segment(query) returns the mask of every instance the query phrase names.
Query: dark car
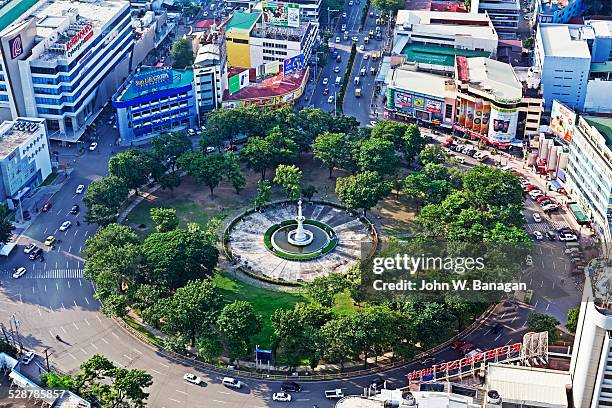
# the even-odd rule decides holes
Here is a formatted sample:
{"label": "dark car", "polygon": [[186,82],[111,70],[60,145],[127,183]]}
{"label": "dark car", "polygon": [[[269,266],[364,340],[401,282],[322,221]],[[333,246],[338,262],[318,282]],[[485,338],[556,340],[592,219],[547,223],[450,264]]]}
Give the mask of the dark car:
{"label": "dark car", "polygon": [[451,349],[456,350],[458,350],[466,343],[462,340],[454,340],[450,346]]}
{"label": "dark car", "polygon": [[29,211],[25,210],[24,210],[22,214],[23,214],[23,219],[27,221],[31,219],[31,215]]}
{"label": "dark car", "polygon": [[560,233],[565,234],[567,233],[571,234],[575,234],[575,231],[572,229],[568,227],[559,227],[561,228],[557,228],[557,232]]}
{"label": "dark car", "polygon": [[41,210],[43,212],[47,212],[51,207],[52,206],[50,202],[48,202],[44,204]]}
{"label": "dark car", "polygon": [[435,364],[436,360],[436,358],[430,355],[425,355],[419,360],[419,364],[426,366]]}
{"label": "dark car", "polygon": [[377,377],[373,379],[370,385],[370,388],[379,389],[383,388],[386,382],[387,381],[383,378],[381,377]]}
{"label": "dark car", "polygon": [[496,334],[497,334],[503,331],[504,326],[500,323],[499,322],[495,324],[491,327],[491,333]]}
{"label": "dark car", "polygon": [[31,260],[35,260],[44,253],[42,248],[35,248],[29,255],[29,259]]}
{"label": "dark car", "polygon": [[545,235],[550,241],[554,241],[556,238],[556,233],[554,231],[550,230],[548,231],[546,231]]}
{"label": "dark car", "polygon": [[75,204],[76,205],[73,205],[70,211],[71,214],[75,214],[79,213],[80,209],[79,205]]}
{"label": "dark car", "polygon": [[300,392],[302,388],[301,387],[298,383],[290,381],[286,381],[281,384],[281,390],[285,392]]}

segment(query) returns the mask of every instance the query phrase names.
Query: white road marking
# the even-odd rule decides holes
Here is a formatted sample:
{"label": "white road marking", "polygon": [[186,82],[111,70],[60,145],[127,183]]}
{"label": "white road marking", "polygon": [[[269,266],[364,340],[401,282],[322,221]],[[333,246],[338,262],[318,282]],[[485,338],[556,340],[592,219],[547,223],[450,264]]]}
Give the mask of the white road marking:
{"label": "white road marking", "polygon": [[221,394],[225,394],[228,395],[232,393],[225,391],[219,391],[217,392]]}
{"label": "white road marking", "polygon": [[127,358],[127,359],[131,361],[132,360],[134,359],[128,355],[124,354],[122,355]]}
{"label": "white road marking", "polygon": [[[82,282],[80,278],[78,281],[79,281],[79,286],[82,286]],[[80,263],[79,261],[78,266],[80,269]]]}
{"label": "white road marking", "polygon": [[181,390],[177,390],[179,389],[175,390],[176,392],[186,395],[188,395],[188,393]]}
{"label": "white road marking", "polygon": [[69,352],[68,355],[74,359],[76,361],[78,360],[71,354]]}
{"label": "white road marking", "polygon": [[133,349],[133,351],[137,353],[142,355],[143,353],[140,351],[136,349]]}
{"label": "white road marking", "polygon": [[68,288],[70,289],[71,287],[70,288],[70,283],[71,282],[67,281]]}
{"label": "white road marking", "polygon": [[82,348],[79,349],[86,355],[88,354],[86,350]]}
{"label": "white road marking", "polygon": [[89,326],[91,326],[91,325],[86,318],[85,320],[84,318],[85,323]]}
{"label": "white road marking", "polygon": [[91,346],[97,350],[98,350],[98,347],[93,343],[91,343]]}
{"label": "white road marking", "polygon": [[180,404],[181,402],[181,401],[171,398],[167,398],[172,401]]}
{"label": "white road marking", "polygon": [[76,300],[73,300],[75,307],[79,307],[78,306],[76,302]]}
{"label": "white road marking", "polygon": [[64,303],[61,303],[63,309],[66,309]]}
{"label": "white road marking", "polygon": [[62,211],[62,209],[60,209],[57,211],[57,215],[59,215]]}
{"label": "white road marking", "polygon": [[73,322],[74,327],[78,330],[79,330],[79,329],[75,322]]}
{"label": "white road marking", "polygon": [[44,287],[44,291],[47,292],[47,287],[45,283]]}
{"label": "white road marking", "polygon": [[547,303],[546,309],[548,312],[550,304],[550,303]]}
{"label": "white road marking", "polygon": [[101,319],[98,314],[97,316],[96,314],[96,318],[100,321],[98,322],[102,323]]}
{"label": "white road marking", "polygon": [[115,338],[119,339],[119,337],[116,333],[112,332],[111,333]]}
{"label": "white road marking", "polygon": [[164,363],[159,362],[159,364],[167,368],[170,368],[170,366]]}
{"label": "white road marking", "polygon": [[33,286],[32,289],[33,295],[35,292],[35,290]]}
{"label": "white road marking", "polygon": [[[57,282],[55,283],[56,287],[56,290],[59,291],[59,286]],[[57,264],[56,262],[56,266],[57,268]]]}
{"label": "white road marking", "polygon": [[109,344],[109,343],[105,338],[101,338],[101,340],[107,344]]}
{"label": "white road marking", "polygon": [[40,308],[37,308],[39,315],[42,316],[42,314]]}
{"label": "white road marking", "polygon": [[61,328],[64,333],[68,333],[66,329],[62,326]]}
{"label": "white road marking", "polygon": [[50,329],[49,332],[49,333],[52,338],[55,338],[55,336],[51,331]]}
{"label": "white road marking", "polygon": [[211,401],[216,402],[221,404],[225,404],[228,402],[224,401],[216,400],[212,399]]}
{"label": "white road marking", "polygon": [[302,399],[297,399],[294,401],[301,402],[309,401],[311,399],[300,398]]}
{"label": "white road marking", "polygon": [[154,369],[148,369],[151,371],[159,375],[162,375],[162,373]]}
{"label": "white road marking", "polygon": [[502,333],[498,334],[498,335],[495,339],[495,341],[499,340],[500,336],[501,338]]}

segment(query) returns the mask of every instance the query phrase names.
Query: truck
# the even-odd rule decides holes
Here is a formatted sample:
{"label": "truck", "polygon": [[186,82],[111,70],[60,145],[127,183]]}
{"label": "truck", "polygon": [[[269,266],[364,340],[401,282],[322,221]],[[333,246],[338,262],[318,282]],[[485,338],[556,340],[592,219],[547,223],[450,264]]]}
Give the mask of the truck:
{"label": "truck", "polygon": [[325,397],[328,399],[339,399],[344,397],[344,393],[343,393],[342,389],[334,389],[332,390],[325,390]]}
{"label": "truck", "polygon": [[374,37],[374,32],[373,30],[369,30],[368,35],[368,36],[370,39]]}
{"label": "truck", "polygon": [[357,97],[357,98],[361,96],[361,88],[356,88],[354,92],[355,97]]}

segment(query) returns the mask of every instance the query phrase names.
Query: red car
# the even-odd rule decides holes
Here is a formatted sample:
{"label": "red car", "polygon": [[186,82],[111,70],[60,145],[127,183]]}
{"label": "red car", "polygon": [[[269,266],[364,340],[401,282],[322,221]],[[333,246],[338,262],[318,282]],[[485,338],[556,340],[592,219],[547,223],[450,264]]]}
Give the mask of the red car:
{"label": "red car", "polygon": [[329,93],[329,88],[325,88],[323,91],[323,95],[328,95]]}
{"label": "red car", "polygon": [[41,210],[43,212],[47,212],[52,206],[50,202],[48,202],[44,204]]}
{"label": "red car", "polygon": [[460,340],[456,340],[450,345],[451,349],[456,350],[460,349],[465,343],[464,341]]}
{"label": "red car", "polygon": [[235,151],[237,150],[237,146],[233,144],[230,144],[230,145],[224,148],[224,152]]}
{"label": "red car", "polygon": [[470,343],[466,343],[458,349],[462,355],[465,355],[474,349],[476,347],[472,344]]}
{"label": "red car", "polygon": [[528,186],[524,189],[528,192],[533,190],[538,189],[538,187],[534,185],[530,185]]}
{"label": "red car", "polygon": [[547,200],[547,199],[551,201],[549,197],[542,195],[544,196],[540,196],[536,199],[536,203],[538,203],[538,204],[545,200]]}

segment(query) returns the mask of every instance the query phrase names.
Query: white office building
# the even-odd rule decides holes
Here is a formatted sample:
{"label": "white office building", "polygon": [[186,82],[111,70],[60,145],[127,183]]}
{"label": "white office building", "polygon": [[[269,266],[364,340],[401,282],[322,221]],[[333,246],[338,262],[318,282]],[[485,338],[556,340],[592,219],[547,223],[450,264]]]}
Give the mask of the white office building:
{"label": "white office building", "polygon": [[66,141],[76,141],[82,136],[87,126],[110,98],[129,73],[131,52],[134,43],[129,1],[119,0],[94,0],[90,1],[44,0],[36,3],[0,32],[0,42],[2,70],[0,80],[0,118],[23,116],[45,118],[50,139]]}
{"label": "white office building", "polygon": [[18,204],[19,199],[41,183],[50,175],[52,170],[49,150],[49,146],[44,119],[30,118],[18,118],[14,121],[6,121],[0,124],[0,200],[11,208],[15,208]]}
{"label": "white office building", "polygon": [[498,34],[500,39],[516,39],[520,20],[520,4],[518,0],[473,0],[471,6],[473,10],[478,10],[478,13],[482,14],[486,13],[490,18]]}
{"label": "white office building", "polygon": [[223,83],[222,79],[224,59],[221,61],[220,48],[217,44],[207,44],[200,47],[196,56],[193,67],[196,102],[200,118],[209,111],[220,107],[223,91]]}

